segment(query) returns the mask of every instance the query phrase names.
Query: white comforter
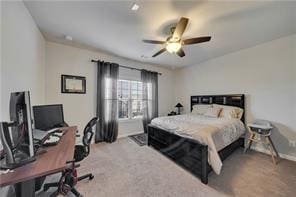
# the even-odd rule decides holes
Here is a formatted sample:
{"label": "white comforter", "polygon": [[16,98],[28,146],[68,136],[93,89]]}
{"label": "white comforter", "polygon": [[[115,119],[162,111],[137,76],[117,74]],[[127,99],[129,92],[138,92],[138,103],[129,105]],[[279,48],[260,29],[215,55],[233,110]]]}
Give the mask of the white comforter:
{"label": "white comforter", "polygon": [[215,173],[220,174],[222,166],[222,162],[219,156],[218,151],[222,149],[236,140],[245,132],[245,126],[240,120],[236,119],[214,118],[200,115],[190,114],[184,114],[186,115],[168,116],[156,118],[152,120],[151,124],[158,127],[174,133],[184,137],[192,138],[198,141],[203,144],[208,145],[208,162],[212,167]]}

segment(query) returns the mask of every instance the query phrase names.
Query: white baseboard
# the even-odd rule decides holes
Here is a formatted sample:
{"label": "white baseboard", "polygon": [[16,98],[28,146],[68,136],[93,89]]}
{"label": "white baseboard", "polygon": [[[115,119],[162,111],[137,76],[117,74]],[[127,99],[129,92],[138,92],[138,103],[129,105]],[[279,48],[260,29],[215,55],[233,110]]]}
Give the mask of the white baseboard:
{"label": "white baseboard", "polygon": [[[271,155],[269,150],[266,149],[262,147],[258,147],[257,145],[257,147],[253,146],[252,148],[251,146],[251,149],[256,151],[270,155]],[[296,157],[294,156],[289,155],[280,153],[279,154],[281,158],[289,160],[294,161],[296,162]]]}
{"label": "white baseboard", "polygon": [[126,133],[118,135],[118,138],[121,138],[128,137],[128,136],[137,134],[144,133],[144,131],[138,131],[136,132]]}

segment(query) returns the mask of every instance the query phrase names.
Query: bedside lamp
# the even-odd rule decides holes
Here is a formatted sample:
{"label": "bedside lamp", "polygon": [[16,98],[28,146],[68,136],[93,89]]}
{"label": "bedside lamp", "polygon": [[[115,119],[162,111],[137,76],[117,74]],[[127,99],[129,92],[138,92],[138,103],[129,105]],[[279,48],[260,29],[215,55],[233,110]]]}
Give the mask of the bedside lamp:
{"label": "bedside lamp", "polygon": [[184,107],[179,103],[174,107],[178,108],[177,113],[180,114],[180,108]]}

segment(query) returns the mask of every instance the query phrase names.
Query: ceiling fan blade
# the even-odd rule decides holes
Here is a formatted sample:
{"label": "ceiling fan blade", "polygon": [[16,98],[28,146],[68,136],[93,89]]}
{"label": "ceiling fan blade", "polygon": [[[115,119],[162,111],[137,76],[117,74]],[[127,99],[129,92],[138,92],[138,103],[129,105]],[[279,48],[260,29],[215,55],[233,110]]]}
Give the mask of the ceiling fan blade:
{"label": "ceiling fan blade", "polygon": [[207,42],[211,40],[211,36],[207,36],[205,37],[200,37],[192,38],[184,40],[183,41],[184,45],[196,44],[198,43]]}
{"label": "ceiling fan blade", "polygon": [[166,49],[164,48],[162,49],[153,55],[152,57],[155,57],[166,51]]}
{"label": "ceiling fan blade", "polygon": [[143,42],[153,44],[163,44],[167,42],[163,41],[151,40],[150,40],[143,40]]}
{"label": "ceiling fan blade", "polygon": [[176,54],[180,57],[184,57],[185,55],[185,53],[183,49],[181,47],[180,49]]}
{"label": "ceiling fan blade", "polygon": [[189,20],[190,19],[182,17],[176,26],[176,27],[173,34],[173,39],[178,40],[181,38],[185,30]]}

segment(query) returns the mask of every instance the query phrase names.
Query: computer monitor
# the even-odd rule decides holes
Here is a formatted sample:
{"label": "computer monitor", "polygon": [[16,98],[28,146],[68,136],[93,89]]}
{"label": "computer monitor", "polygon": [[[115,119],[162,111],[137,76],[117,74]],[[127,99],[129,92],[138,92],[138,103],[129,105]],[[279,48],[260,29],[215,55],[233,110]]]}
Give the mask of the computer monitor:
{"label": "computer monitor", "polygon": [[63,111],[63,105],[61,104],[57,104],[55,105],[49,105],[33,106],[34,121],[35,129],[38,129],[46,131],[57,127],[61,127],[65,125]]}
{"label": "computer monitor", "polygon": [[1,162],[1,168],[13,168],[24,164],[33,161],[34,155],[35,155],[34,146],[32,127],[32,120],[30,100],[30,94],[28,90],[24,92],[15,92],[11,93],[10,100],[10,123],[5,122],[1,122],[0,131],[1,139],[4,150],[6,157],[5,161]]}

